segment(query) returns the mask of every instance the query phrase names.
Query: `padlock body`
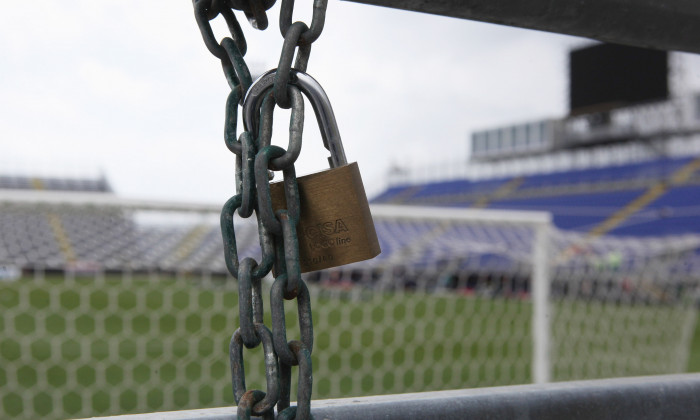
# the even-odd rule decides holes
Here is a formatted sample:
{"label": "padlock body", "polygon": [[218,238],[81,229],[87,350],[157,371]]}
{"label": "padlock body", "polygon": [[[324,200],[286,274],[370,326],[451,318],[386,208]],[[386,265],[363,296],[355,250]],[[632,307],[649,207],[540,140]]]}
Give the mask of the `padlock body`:
{"label": "padlock body", "polygon": [[[333,267],[373,258],[381,252],[357,162],[297,178],[300,200],[300,220],[297,227],[301,272],[309,272]],[[275,211],[286,208],[283,182],[275,182],[270,185],[272,204]]]}

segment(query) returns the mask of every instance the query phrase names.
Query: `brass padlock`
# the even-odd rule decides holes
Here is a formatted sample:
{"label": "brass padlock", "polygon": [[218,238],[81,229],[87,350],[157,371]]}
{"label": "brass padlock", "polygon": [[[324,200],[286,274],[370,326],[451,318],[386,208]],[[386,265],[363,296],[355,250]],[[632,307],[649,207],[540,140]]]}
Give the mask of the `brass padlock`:
{"label": "brass padlock", "polygon": [[[330,151],[329,161],[331,169],[297,178],[300,202],[300,219],[297,227],[301,272],[315,271],[373,258],[381,252],[357,162],[348,165],[333,110],[325,92],[318,82],[306,73],[292,70],[289,81],[308,97],[315,112],[325,147]],[[246,97],[242,116],[248,130],[255,129],[255,114],[265,93],[273,84],[275,71],[271,70],[259,78],[251,87]],[[270,183],[271,198],[274,211],[287,208],[283,182]]]}

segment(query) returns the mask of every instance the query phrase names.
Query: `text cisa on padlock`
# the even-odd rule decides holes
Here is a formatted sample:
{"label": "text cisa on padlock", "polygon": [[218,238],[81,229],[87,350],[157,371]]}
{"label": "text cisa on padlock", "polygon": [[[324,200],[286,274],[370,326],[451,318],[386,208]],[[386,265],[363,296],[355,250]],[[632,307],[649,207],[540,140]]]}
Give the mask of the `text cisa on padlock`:
{"label": "text cisa on padlock", "polygon": [[[331,169],[297,178],[300,202],[300,218],[297,228],[301,272],[315,271],[369,259],[378,255],[381,251],[358,166],[356,161],[348,165],[334,114],[326,93],[317,81],[305,73],[292,69],[290,83],[296,86],[307,96],[315,112],[325,147],[331,152],[329,159]],[[249,129],[254,126],[254,110],[258,108],[264,92],[273,85],[275,71],[271,70],[259,78],[253,85],[246,96],[243,116]],[[283,182],[270,183],[271,200],[274,211],[287,208]]]}

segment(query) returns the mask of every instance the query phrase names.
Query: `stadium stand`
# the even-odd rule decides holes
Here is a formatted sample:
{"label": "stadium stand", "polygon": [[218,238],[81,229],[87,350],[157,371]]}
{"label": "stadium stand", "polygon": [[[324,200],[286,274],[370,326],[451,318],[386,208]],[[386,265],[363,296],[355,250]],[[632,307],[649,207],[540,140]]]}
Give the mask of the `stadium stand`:
{"label": "stadium stand", "polygon": [[0,175],[0,189],[32,189],[36,190],[96,192],[111,193],[112,189],[105,177],[101,177],[96,179],[78,178],[61,178],[33,177],[9,175]]}
{"label": "stadium stand", "polygon": [[89,270],[122,271],[126,269],[136,271],[197,271],[210,270],[223,273],[225,267],[220,262],[222,252],[220,234],[216,226],[152,226],[139,224],[123,211],[85,206],[57,206],[47,205],[37,206],[5,203],[0,206],[0,263],[16,265],[24,269],[38,268],[52,270],[72,269],[82,271]]}
{"label": "stadium stand", "polygon": [[[560,230],[555,235],[563,248],[560,265],[586,252],[605,253],[605,242],[623,247],[618,252],[644,254],[645,249],[655,249],[654,239],[692,236],[700,234],[700,94],[670,87],[674,67],[667,53],[609,44],[595,44],[571,51],[569,58],[569,115],[559,119],[547,119],[486,129],[472,133],[470,144],[471,155],[461,179],[444,179],[429,182],[412,179],[411,169],[396,167],[394,172],[410,182],[395,183],[374,199],[372,203],[469,208],[548,211],[552,213],[554,225]],[[688,249],[686,267],[695,265],[697,250]],[[627,84],[617,82],[611,74],[623,74]],[[646,62],[645,66],[630,66],[629,62]],[[637,76],[645,83],[629,82]]]}
{"label": "stadium stand", "polygon": [[[131,270],[138,271],[150,271],[211,270],[222,274],[225,269],[221,256],[220,232],[216,226],[172,224],[164,226],[136,223],[133,210],[90,205],[91,194],[113,195],[111,186],[104,177],[95,179],[72,179],[6,176],[0,176],[0,263],[25,269],[92,271],[96,270],[115,271]],[[18,190],[63,194],[66,198],[75,193],[87,197],[83,205],[41,203],[37,204],[2,200],[5,191]]]}
{"label": "stadium stand", "polygon": [[[645,262],[671,251],[684,256],[674,260],[678,270],[690,270],[700,265],[698,251],[700,224],[695,213],[699,206],[697,162],[693,157],[678,157],[618,166],[554,173],[482,181],[457,181],[391,188],[372,202],[495,209],[544,210],[551,211],[558,230],[551,235],[556,248],[566,252],[555,264],[560,267],[584,266],[606,258],[613,252],[619,254],[620,263],[647,267]],[[222,275],[226,273],[219,227],[215,222],[189,220],[185,223],[156,224],[139,221],[139,210],[91,205],[89,196],[84,204],[34,204],[0,200],[0,263],[30,270],[37,268],[51,270],[165,272],[205,272]],[[514,226],[503,227],[445,224],[435,220],[411,221],[381,217],[374,220],[382,251],[376,259],[355,264],[349,268],[380,270],[385,267],[401,266],[420,271],[428,267],[435,272],[435,265],[476,272],[509,272],[512,276],[522,271],[522,264],[530,264],[532,231]],[[259,257],[258,234],[254,223],[236,219],[239,257]],[[69,184],[82,193],[113,195],[105,180],[99,192],[92,189],[99,180],[85,180]],[[650,188],[657,195],[646,204],[620,215],[641,197],[649,197]],[[595,228],[614,218],[616,224],[607,231],[593,236]],[[33,183],[16,178],[12,185],[35,191]],[[43,185],[70,185],[64,181],[43,179]]]}
{"label": "stadium stand", "polygon": [[[597,92],[588,104],[579,104],[572,95],[570,114],[562,119],[548,119],[486,129],[472,133],[469,159],[458,177],[420,180],[415,175],[430,177],[422,168],[393,168],[394,183],[371,201],[375,204],[550,212],[556,229],[551,235],[553,288],[563,294],[571,285],[590,283],[606,289],[601,270],[613,273],[615,288],[627,281],[624,277],[633,273],[643,279],[650,269],[664,271],[663,279],[682,282],[695,277],[700,262],[700,95],[681,91],[671,92],[668,88],[669,66],[665,54],[655,54],[658,72],[642,67],[631,68],[610,50],[645,55],[645,51],[600,44],[572,51],[570,92]],[[412,253],[413,246],[403,246],[400,253],[415,261],[446,261],[456,259],[465,272],[497,278],[503,272],[516,279],[528,254],[526,243],[532,243],[531,233],[512,227],[500,230],[451,227],[450,231],[429,230],[405,237],[413,242],[430,242],[431,248]],[[604,61],[616,70],[642,75],[644,80],[656,80],[658,89],[651,89],[650,84],[629,86],[630,92],[621,92],[615,84],[602,86],[602,80],[586,76]],[[584,63],[573,59],[578,54],[594,57]]]}
{"label": "stadium stand", "polygon": [[392,187],[374,199],[373,203],[491,208],[496,209],[551,211],[554,217],[554,223],[558,228],[589,233],[602,223],[631,206],[615,225],[603,232],[618,235],[650,236],[671,235],[691,232],[700,233],[700,220],[697,216],[700,176],[697,171],[698,158],[687,157],[663,158],[621,165],[482,181],[471,181],[465,180],[431,183],[417,187],[412,185]]}

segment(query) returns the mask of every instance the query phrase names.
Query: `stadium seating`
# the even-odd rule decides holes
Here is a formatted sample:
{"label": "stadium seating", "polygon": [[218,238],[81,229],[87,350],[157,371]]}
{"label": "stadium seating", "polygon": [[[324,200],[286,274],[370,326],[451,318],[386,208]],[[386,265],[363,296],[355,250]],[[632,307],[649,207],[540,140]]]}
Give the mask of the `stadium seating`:
{"label": "stadium seating", "polygon": [[95,179],[85,178],[60,178],[34,177],[7,175],[0,175],[0,189],[18,189],[39,190],[62,191],[91,192],[99,192],[108,193],[112,192],[112,188],[104,177]]}
{"label": "stadium seating", "polygon": [[24,268],[40,267],[47,269],[108,270],[121,271],[126,269],[147,271],[151,270],[172,271],[190,270],[203,271],[210,269],[221,272],[225,269],[222,257],[220,233],[217,226],[207,226],[207,233],[196,240],[195,244],[187,246],[188,252],[183,254],[177,252],[192,227],[183,225],[155,226],[137,224],[128,216],[117,210],[98,209],[87,206],[34,206],[11,204],[3,204],[0,208],[0,264],[12,264]]}
{"label": "stadium seating", "polygon": [[646,181],[666,178],[692,160],[691,156],[681,158],[665,159],[622,165],[568,171],[563,173],[542,174],[527,176],[520,189],[524,190],[552,186],[563,186],[581,184],[593,184],[626,181]]}
{"label": "stadium seating", "polygon": [[644,209],[631,217],[623,224],[611,231],[611,234],[620,235],[654,236],[663,235],[680,235],[690,233],[700,233],[700,185],[684,185],[674,187]]}
{"label": "stadium seating", "polygon": [[[385,203],[455,207],[483,207],[497,209],[550,211],[553,215],[554,223],[560,229],[587,232],[614,216],[621,220],[602,233],[617,235],[650,236],[675,235],[692,232],[700,232],[700,218],[696,217],[700,202],[700,177],[691,166],[696,157],[680,157],[659,159],[622,165],[531,175],[522,177],[480,181],[457,180],[419,185],[394,186],[375,198],[372,203]],[[649,202],[636,203],[639,208],[629,207],[629,216],[623,211],[656,184],[661,185],[657,191],[649,197]],[[689,176],[681,182],[670,182],[682,170],[688,170]],[[502,188],[508,184],[512,188]]]}
{"label": "stadium seating", "polygon": [[43,261],[46,265],[57,266],[62,266],[65,262],[58,243],[52,233],[52,229],[47,218],[39,210],[32,211],[5,204],[0,206],[0,263],[13,263],[21,267],[30,266],[39,261]]}
{"label": "stadium seating", "polygon": [[[569,253],[558,264],[571,267],[619,254],[619,264],[637,264],[650,256],[660,255],[673,245],[683,257],[677,261],[677,270],[686,271],[700,267],[700,253],[695,242],[677,248],[679,235],[700,234],[700,218],[696,217],[700,204],[700,177],[694,173],[693,158],[685,157],[610,167],[482,181],[462,180],[391,188],[373,200],[374,203],[392,203],[519,210],[544,210],[552,212],[557,231],[553,235],[554,248]],[[11,264],[21,268],[130,270],[187,271],[226,273],[221,236],[218,224],[196,222],[162,225],[137,222],[132,211],[73,205],[37,205],[2,203],[0,207],[0,264]],[[356,264],[360,267],[379,267],[399,263],[419,268],[444,262],[455,265],[517,271],[519,265],[531,260],[532,231],[514,226],[506,228],[453,224],[449,226],[434,220],[410,220],[380,218],[374,221],[382,252],[376,259]],[[66,181],[15,177],[0,177],[1,188],[46,189],[108,193],[111,189],[105,180]],[[255,220],[235,218],[239,258],[260,256]],[[594,228],[616,217],[616,221],[602,232],[605,236],[597,239],[591,234]],[[626,243],[624,237],[637,238]],[[684,169],[686,177],[677,176]],[[647,201],[638,201],[646,195]]]}
{"label": "stadium seating", "polygon": [[433,183],[417,186],[409,186],[411,185],[390,188],[385,192],[374,199],[373,202],[380,203],[411,204],[426,205],[424,204],[437,205],[450,205],[469,206],[482,196],[496,190],[510,179],[498,179],[493,180],[478,182],[463,180],[452,181]]}
{"label": "stadium seating", "polygon": [[597,193],[562,194],[539,197],[522,197],[493,201],[488,208],[501,209],[524,210],[541,210],[553,212],[554,224],[561,229],[587,230],[604,220],[636,197],[643,193],[644,189],[631,189],[625,190]]}

